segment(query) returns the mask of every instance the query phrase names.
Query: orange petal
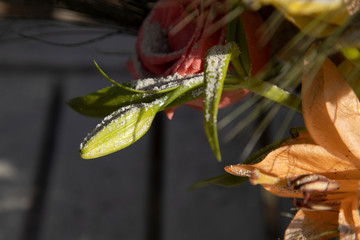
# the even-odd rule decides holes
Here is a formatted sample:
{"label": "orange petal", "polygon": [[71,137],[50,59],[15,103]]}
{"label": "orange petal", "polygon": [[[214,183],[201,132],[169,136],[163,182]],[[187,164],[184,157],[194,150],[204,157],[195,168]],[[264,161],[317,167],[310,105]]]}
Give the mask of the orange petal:
{"label": "orange petal", "polygon": [[[292,138],[287,141],[279,148],[271,152],[259,163],[251,165],[238,164],[225,167],[227,172],[236,176],[243,176],[252,177],[252,184],[261,184],[265,189],[274,194],[281,197],[294,197],[298,198],[302,197],[300,192],[294,190],[286,187],[283,183],[291,179],[300,175],[311,174],[317,174],[322,175],[330,179],[340,181],[340,191],[344,192],[352,192],[357,189],[357,183],[360,178],[360,171],[353,165],[331,154],[322,147],[315,144],[306,132],[301,132],[297,138]],[[268,180],[272,178],[280,180],[277,182]],[[261,176],[255,179],[254,176],[260,173]],[[339,194],[333,194],[335,198]]]}
{"label": "orange petal", "polygon": [[350,164],[340,159],[326,151],[323,147],[312,144],[292,144],[294,145],[284,146],[273,151],[261,162],[253,166],[261,171],[277,177],[290,179],[299,175],[310,174],[319,174],[329,178],[330,179],[346,179],[351,178],[356,179],[360,179],[360,171],[355,168]]}
{"label": "orange petal", "polygon": [[265,41],[264,40],[263,33],[266,37],[266,33],[265,33],[260,30],[265,30],[264,26],[264,22],[261,17],[259,13],[254,11],[245,11],[240,17],[242,21],[245,30],[248,46],[251,63],[251,72],[254,76],[261,71],[265,66],[268,62],[270,58],[270,45],[268,41],[264,46]]}
{"label": "orange petal", "polygon": [[[283,152],[283,150],[278,150],[281,149],[286,149],[294,145],[299,144],[309,144],[314,145],[314,143],[307,132],[300,132],[298,136],[293,138],[288,139],[288,140],[283,143],[282,144],[280,148],[274,150],[268,154],[266,158],[264,158],[261,162],[257,164],[247,165],[241,164],[235,165],[231,165],[226,167],[225,170],[231,174],[238,176],[245,176],[250,177],[253,171],[263,164],[263,165],[267,166],[268,165],[273,166],[274,162],[276,159],[276,157],[272,157],[269,155],[273,154],[278,151]],[[275,172],[271,172],[271,166],[268,170],[263,168],[264,172],[269,173],[275,176],[276,177],[285,177],[281,175],[278,175],[276,171]]]}
{"label": "orange petal", "polygon": [[299,210],[291,222],[287,229],[285,233],[284,239],[292,240],[295,239],[327,239],[338,236],[337,228],[338,212],[336,211],[311,211]]}
{"label": "orange petal", "polygon": [[[340,184],[339,191],[344,196],[341,198],[347,198],[349,194],[350,195],[358,191],[360,186],[359,184],[359,180],[357,179],[340,179],[336,181]],[[339,193],[336,194],[334,194],[334,197],[338,197],[339,200]]]}
{"label": "orange petal", "polygon": [[310,68],[312,64],[305,62],[305,73],[302,80],[303,87],[302,90],[302,99],[303,113],[306,126],[311,136],[317,144],[322,146],[331,153],[349,162],[360,168],[360,150],[359,146],[360,142],[360,131],[358,131],[360,127],[360,104],[355,94],[350,87],[342,77],[334,64],[327,58],[313,79],[312,79]]}
{"label": "orange petal", "polygon": [[338,229],[340,232],[340,239],[342,240],[353,239],[360,239],[360,218],[358,208],[358,198],[357,194],[352,195],[354,196],[349,197],[342,201],[341,202],[339,213],[338,223],[339,225]]}
{"label": "orange petal", "polygon": [[[238,176],[253,176],[256,171],[260,171],[262,175],[268,175],[271,177],[280,178],[279,184],[277,183],[260,181],[259,183],[255,178],[254,184],[260,183],[266,190],[280,197],[288,197],[297,198],[302,196],[299,192],[285,186],[282,183],[300,175],[311,174],[319,174],[333,180],[340,179],[360,179],[360,171],[353,168],[353,165],[343,161],[328,152],[320,146],[312,144],[294,144],[292,145],[286,145],[275,150],[268,154],[262,162],[252,165],[244,165],[240,164],[225,167],[225,170],[231,174]],[[261,178],[262,180],[266,178]]]}
{"label": "orange petal", "polygon": [[303,196],[301,192],[287,187],[287,183],[286,180],[275,177],[265,174],[257,169],[251,165],[242,165],[233,165],[225,167],[225,169],[228,173],[239,176],[246,176],[250,177],[251,183],[255,185],[260,184],[268,191],[275,195],[280,197],[295,198],[302,198]]}

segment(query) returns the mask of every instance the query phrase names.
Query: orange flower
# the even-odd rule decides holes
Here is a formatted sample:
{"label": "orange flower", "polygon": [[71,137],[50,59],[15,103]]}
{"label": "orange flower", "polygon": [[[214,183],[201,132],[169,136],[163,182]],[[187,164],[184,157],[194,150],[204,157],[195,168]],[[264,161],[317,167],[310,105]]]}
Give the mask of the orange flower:
{"label": "orange flower", "polygon": [[338,235],[342,239],[360,239],[360,219],[358,207],[360,172],[360,103],[356,95],[340,74],[335,65],[327,58],[315,76],[309,70],[309,63],[305,62],[305,67],[302,82],[302,100],[303,114],[308,133],[302,133],[296,138],[290,139],[279,148],[269,153],[262,162],[252,165],[240,165],[228,166],[224,169],[233,175],[242,176],[249,176],[252,184],[261,184],[265,189],[278,196],[292,198],[295,205],[300,208],[285,232],[285,239],[327,239]]}

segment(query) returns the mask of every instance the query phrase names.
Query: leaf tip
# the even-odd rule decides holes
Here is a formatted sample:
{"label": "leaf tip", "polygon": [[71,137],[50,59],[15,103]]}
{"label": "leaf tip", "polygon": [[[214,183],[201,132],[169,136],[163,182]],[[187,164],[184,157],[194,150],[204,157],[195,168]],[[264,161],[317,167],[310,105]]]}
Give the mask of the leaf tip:
{"label": "leaf tip", "polygon": [[219,162],[223,161],[222,160],[220,151],[219,150],[216,154],[216,157],[218,161]]}

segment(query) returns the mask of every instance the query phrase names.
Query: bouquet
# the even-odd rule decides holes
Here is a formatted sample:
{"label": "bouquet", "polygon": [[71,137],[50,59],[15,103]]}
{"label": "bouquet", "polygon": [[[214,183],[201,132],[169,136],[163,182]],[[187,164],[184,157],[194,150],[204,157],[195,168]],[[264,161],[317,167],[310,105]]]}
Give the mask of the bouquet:
{"label": "bouquet", "polygon": [[102,157],[136,143],[149,129],[156,114],[164,110],[169,119],[176,117],[176,108],[183,104],[203,112],[204,131],[216,159],[221,162],[221,154],[218,137],[218,109],[234,104],[261,107],[262,111],[254,111],[253,116],[259,116],[259,112],[269,112],[281,105],[302,114],[306,126],[293,128],[288,137],[273,143],[245,158],[241,163],[236,162],[226,167],[223,174],[194,184],[193,188],[210,184],[233,186],[249,180],[254,185],[259,184],[266,190],[275,195],[292,199],[294,206],[299,209],[285,232],[284,239],[327,239],[335,237],[342,239],[360,239],[359,193],[360,167],[360,136],[359,67],[360,59],[358,29],[359,20],[358,15],[359,2],[354,0],[310,1],[288,0],[160,0],[153,5],[143,22],[138,32],[135,55],[129,56],[128,68],[135,79],[124,82],[118,82],[107,75],[95,61],[96,66],[105,79],[112,83],[111,87],[104,88],[90,94],[70,100],[68,104],[75,110],[87,116],[104,118],[85,138],[80,147],[80,156],[85,159]]}

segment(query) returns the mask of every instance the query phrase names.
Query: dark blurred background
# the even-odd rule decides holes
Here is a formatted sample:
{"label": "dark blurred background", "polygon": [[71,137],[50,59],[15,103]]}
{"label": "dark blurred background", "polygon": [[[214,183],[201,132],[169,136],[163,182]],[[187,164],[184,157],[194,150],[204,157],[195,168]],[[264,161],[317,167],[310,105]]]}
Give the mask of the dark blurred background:
{"label": "dark blurred background", "polygon": [[[259,121],[251,123],[242,134],[229,142],[222,141],[227,130],[220,131],[223,162],[218,164],[207,142],[202,125],[202,112],[186,107],[181,107],[176,110],[173,120],[169,121],[163,113],[159,113],[149,132],[135,144],[114,154],[94,160],[84,160],[79,157],[78,148],[85,135],[101,120],[81,116],[66,105],[66,100],[95,91],[110,84],[97,72],[92,62],[96,60],[107,74],[118,81],[127,81],[133,79],[124,65],[134,51],[137,30],[152,5],[144,1],[133,2],[129,1],[0,1],[0,93],[0,240],[110,240],[127,239],[131,240],[260,239],[280,239],[293,213],[290,199],[279,199],[248,183],[232,188],[210,186],[190,191],[188,187],[201,180],[223,174],[223,166],[237,163]],[[255,148],[255,150],[271,142],[287,113],[284,108],[274,119]],[[238,106],[233,106],[220,111],[220,118],[232,112]],[[300,116],[296,115],[289,127],[303,125]]]}

